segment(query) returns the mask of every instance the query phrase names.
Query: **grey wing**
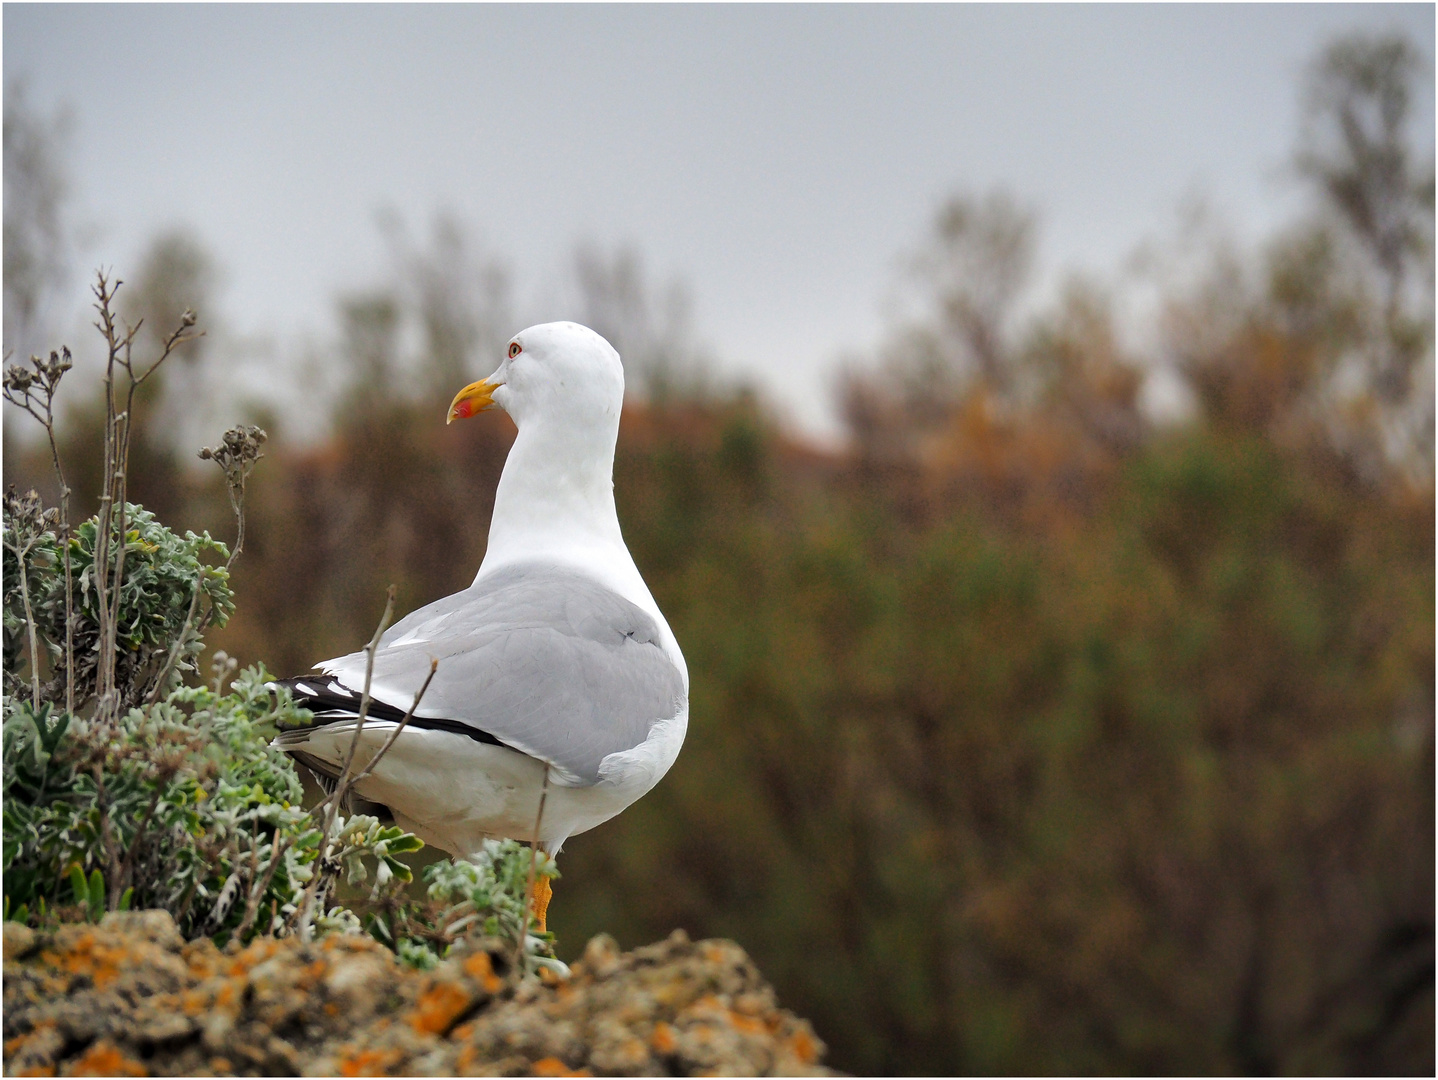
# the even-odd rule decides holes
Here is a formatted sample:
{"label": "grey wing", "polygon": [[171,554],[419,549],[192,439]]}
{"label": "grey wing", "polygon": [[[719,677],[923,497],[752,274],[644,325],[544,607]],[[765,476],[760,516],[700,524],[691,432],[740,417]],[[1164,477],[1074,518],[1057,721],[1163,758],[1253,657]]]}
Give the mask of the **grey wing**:
{"label": "grey wing", "polygon": [[[604,757],[640,746],[654,723],[681,711],[686,695],[681,674],[659,645],[657,623],[638,607],[583,574],[551,567],[516,566],[494,573],[473,587],[414,612],[385,633],[376,652],[372,685],[374,698],[402,709],[408,708],[435,659],[439,665],[416,716],[461,722],[493,735],[504,744],[553,764],[570,783],[595,784]],[[364,682],[365,654],[360,651],[324,664],[324,669],[358,692]]]}

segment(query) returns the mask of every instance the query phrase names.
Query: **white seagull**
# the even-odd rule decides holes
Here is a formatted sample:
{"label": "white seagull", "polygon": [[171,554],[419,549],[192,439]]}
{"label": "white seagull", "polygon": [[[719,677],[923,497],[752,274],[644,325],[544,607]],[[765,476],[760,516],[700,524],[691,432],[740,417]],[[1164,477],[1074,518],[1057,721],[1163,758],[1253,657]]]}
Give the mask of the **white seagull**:
{"label": "white seagull", "polygon": [[[393,733],[437,660],[434,677],[417,711],[370,776],[355,788],[361,799],[387,807],[397,824],[459,858],[473,857],[488,838],[536,839],[552,855],[569,839],[620,813],[656,785],[676,759],[688,728],[688,675],[684,656],[623,541],[615,507],[612,473],[624,388],[620,356],[600,334],[572,322],[531,326],[514,337],[497,372],[458,391],[446,422],[500,406],[519,427],[497,488],[487,551],[471,587],[410,613],[382,634],[374,658],[370,705],[353,766],[358,773]],[[319,675],[281,681],[315,716],[314,725],[283,731],[274,743],[323,777],[337,778],[356,728],[367,658],[363,650],[318,664]]]}

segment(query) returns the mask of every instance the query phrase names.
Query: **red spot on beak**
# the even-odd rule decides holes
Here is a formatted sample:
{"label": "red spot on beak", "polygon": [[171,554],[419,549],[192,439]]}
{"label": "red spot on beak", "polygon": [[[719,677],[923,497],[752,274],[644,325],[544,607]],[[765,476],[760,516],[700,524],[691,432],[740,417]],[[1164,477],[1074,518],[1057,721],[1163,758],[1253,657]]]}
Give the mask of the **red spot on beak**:
{"label": "red spot on beak", "polygon": [[491,384],[483,379],[462,389],[454,398],[447,414],[446,424],[456,419],[468,418],[493,406],[492,395],[498,384]]}

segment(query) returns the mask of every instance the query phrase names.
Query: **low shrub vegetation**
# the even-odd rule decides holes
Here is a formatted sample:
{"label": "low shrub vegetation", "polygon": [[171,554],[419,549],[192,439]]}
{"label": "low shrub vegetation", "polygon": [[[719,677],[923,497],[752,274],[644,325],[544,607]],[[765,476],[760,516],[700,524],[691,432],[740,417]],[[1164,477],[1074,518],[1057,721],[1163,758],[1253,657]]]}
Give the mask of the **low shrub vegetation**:
{"label": "low shrub vegetation", "polygon": [[[167,358],[195,337],[189,311],[147,368],[133,362],[138,327],[125,326],[112,314],[116,283],[101,274],[94,289],[99,329],[106,339],[104,481],[99,511],[72,528],[54,425],[54,398],[71,363],[68,350],[6,368],[4,395],[46,428],[62,506],[45,508],[36,492],[6,494],[4,502],[3,677],[4,918],[32,924],[98,919],[107,911],[152,908],[168,911],[186,937],[247,941],[259,934],[297,935],[369,931],[414,967],[431,968],[464,936],[495,938],[529,957],[529,968],[554,967],[553,936],[532,926],[528,887],[534,873],[556,877],[554,866],[513,841],[492,844],[472,862],[442,860],[426,869],[427,895],[409,895],[414,873],[402,857],[424,847],[416,836],[370,815],[344,813],[349,776],[315,808],[302,806],[304,788],[291,758],[269,745],[278,728],[310,721],[284,690],[271,691],[263,664],[244,668],[218,651],[208,682],[197,681],[206,628],[223,627],[236,608],[229,568],[243,547],[246,482],[266,437],[260,428],[239,425],[199,455],[222,468],[238,528],[233,548],[205,533],[177,533],[125,496],[134,394]],[[350,903],[335,903],[341,875]]]}

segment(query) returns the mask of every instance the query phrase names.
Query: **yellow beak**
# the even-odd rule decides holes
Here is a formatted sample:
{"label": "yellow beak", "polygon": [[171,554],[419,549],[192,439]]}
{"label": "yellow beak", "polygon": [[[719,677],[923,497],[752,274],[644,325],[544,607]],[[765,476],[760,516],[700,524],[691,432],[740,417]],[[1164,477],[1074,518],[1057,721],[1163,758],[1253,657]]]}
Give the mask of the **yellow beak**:
{"label": "yellow beak", "polygon": [[465,387],[456,394],[449,408],[446,423],[451,423],[457,418],[466,418],[493,407],[493,393],[501,384],[490,383],[486,380],[480,380]]}

